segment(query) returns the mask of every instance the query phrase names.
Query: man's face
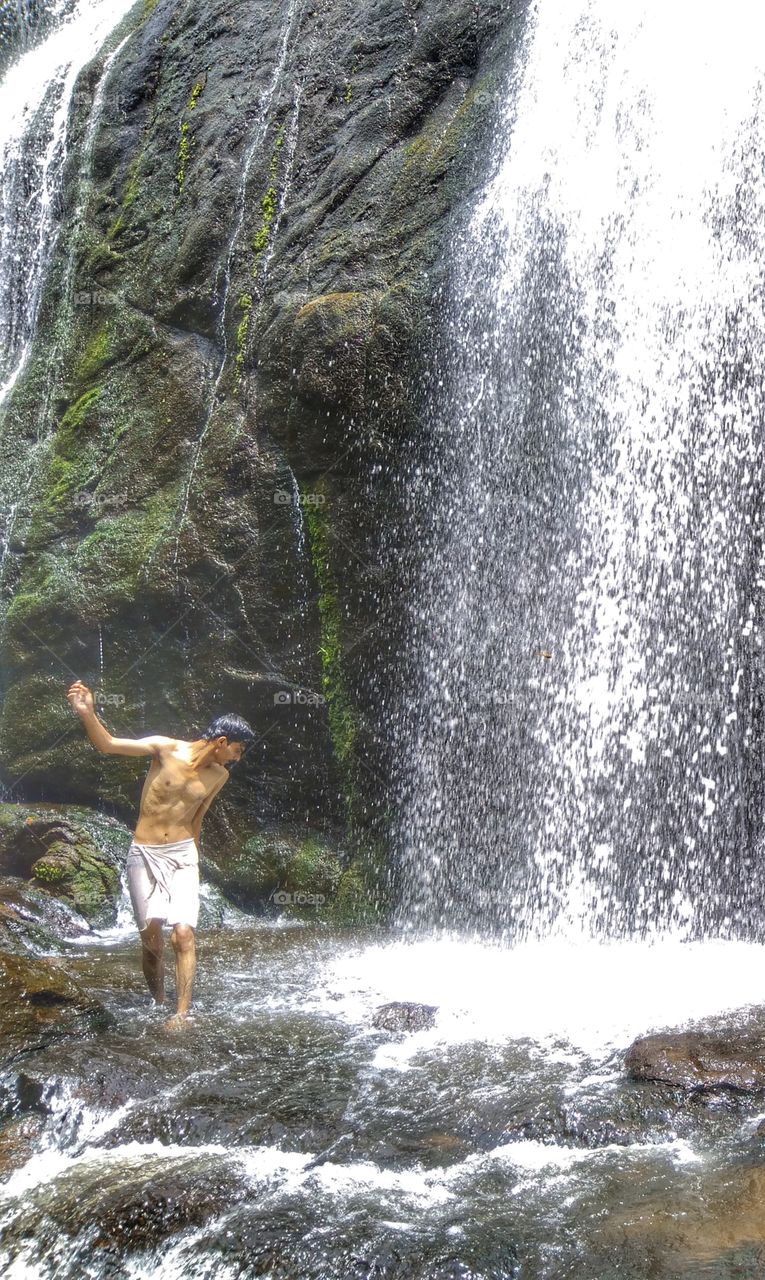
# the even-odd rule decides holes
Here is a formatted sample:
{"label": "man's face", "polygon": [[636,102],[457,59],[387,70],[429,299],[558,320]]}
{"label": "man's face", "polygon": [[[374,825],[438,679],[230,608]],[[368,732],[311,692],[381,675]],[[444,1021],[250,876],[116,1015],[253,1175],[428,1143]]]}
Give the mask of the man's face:
{"label": "man's face", "polygon": [[230,762],[241,760],[245,750],[245,744],[238,742],[233,742],[229,743],[225,737],[222,736],[218,741],[218,749],[216,753],[216,758],[218,762],[224,764]]}

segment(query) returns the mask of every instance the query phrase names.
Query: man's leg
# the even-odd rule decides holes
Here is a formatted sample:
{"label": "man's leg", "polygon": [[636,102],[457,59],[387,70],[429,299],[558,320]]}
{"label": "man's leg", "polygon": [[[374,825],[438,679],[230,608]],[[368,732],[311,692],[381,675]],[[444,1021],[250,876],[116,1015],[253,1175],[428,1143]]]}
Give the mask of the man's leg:
{"label": "man's leg", "polygon": [[171,934],[171,940],[175,953],[176,986],[177,998],[177,1014],[166,1025],[175,1027],[181,1024],[187,1017],[191,1003],[193,985],[196,967],[195,932],[192,926],[184,924],[176,924]]}
{"label": "man's leg", "polygon": [[144,929],[140,931],[142,946],[142,963],[143,973],[150,991],[156,1003],[162,1005],[165,1001],[164,972],[164,942],[161,922],[155,918],[148,921]]}

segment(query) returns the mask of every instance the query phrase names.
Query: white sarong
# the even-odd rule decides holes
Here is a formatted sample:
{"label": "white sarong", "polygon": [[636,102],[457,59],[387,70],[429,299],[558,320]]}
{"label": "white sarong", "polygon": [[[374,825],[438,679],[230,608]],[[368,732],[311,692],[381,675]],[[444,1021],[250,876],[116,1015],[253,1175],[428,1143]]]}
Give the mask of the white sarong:
{"label": "white sarong", "polygon": [[128,854],[126,867],[129,891],[139,930],[143,930],[150,919],[157,919],[170,925],[187,924],[196,928],[199,914],[199,877],[197,844],[192,837],[166,844],[149,844],[133,839]]}

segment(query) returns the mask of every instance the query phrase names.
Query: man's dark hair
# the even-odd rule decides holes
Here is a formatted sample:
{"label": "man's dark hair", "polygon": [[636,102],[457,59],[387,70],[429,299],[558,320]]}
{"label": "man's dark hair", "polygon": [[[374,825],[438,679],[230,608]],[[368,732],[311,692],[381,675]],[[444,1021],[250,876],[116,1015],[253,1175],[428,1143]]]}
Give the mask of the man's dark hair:
{"label": "man's dark hair", "polygon": [[210,723],[201,736],[209,741],[224,735],[229,743],[240,742],[246,746],[255,741],[256,736],[250,725],[241,717],[233,713],[227,713],[217,717]]}

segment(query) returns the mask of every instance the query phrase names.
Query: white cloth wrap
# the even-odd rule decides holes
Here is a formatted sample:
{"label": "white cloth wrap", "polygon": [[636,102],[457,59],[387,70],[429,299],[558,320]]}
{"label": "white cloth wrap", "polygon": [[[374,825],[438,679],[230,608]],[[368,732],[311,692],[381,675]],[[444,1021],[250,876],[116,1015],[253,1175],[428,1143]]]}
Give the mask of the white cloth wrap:
{"label": "white cloth wrap", "polygon": [[156,919],[171,924],[187,924],[196,928],[199,914],[199,858],[197,845],[193,837],[166,844],[149,844],[133,840],[129,848],[126,867],[129,891],[139,930],[143,929],[149,920]]}

